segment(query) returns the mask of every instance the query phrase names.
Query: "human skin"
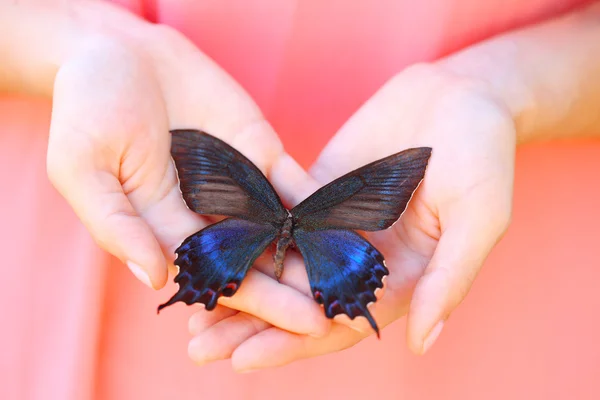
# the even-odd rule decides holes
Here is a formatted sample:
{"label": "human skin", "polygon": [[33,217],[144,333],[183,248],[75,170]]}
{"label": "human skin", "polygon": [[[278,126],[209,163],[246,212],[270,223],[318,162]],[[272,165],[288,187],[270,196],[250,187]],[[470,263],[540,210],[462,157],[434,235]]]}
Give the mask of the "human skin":
{"label": "human skin", "polygon": [[[54,97],[47,163],[49,178],[79,216],[99,245],[129,265],[139,279],[155,289],[163,288],[174,249],[189,235],[210,222],[188,210],[181,199],[169,153],[169,128],[198,128],[225,139],[259,166],[288,205],[294,205],[328,181],[366,163],[405,148],[426,145],[434,149],[424,181],[400,221],[392,228],[368,236],[385,255],[390,272],[384,294],[372,309],[380,328],[407,314],[407,342],[411,350],[421,355],[432,345],[453,309],[462,301],[488,254],[504,233],[510,221],[515,151],[517,144],[534,140],[600,134],[600,8],[597,4],[536,26],[504,34],[432,63],[418,64],[396,74],[355,113],[333,138],[307,174],[285,152],[278,137],[248,95],[229,76],[178,33],[166,27],[152,25],[107,4],[82,2],[69,8],[16,5],[4,2],[0,6],[0,24],[8,33],[0,36],[0,53],[6,62],[0,65],[0,86],[2,90]],[[235,370],[243,371],[274,366],[347,348],[373,333],[364,319],[337,318],[331,323],[310,297],[307,278],[300,257],[288,256],[281,286],[273,277],[272,262],[259,262],[233,298],[221,298],[214,312],[200,311],[190,318],[190,356],[198,365],[230,357]]]}

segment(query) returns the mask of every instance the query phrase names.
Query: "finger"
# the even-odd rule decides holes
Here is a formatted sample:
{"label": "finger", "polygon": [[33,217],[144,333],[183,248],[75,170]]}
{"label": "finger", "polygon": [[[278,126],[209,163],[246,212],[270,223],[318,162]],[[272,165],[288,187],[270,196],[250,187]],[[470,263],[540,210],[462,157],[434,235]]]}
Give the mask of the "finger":
{"label": "finger", "polygon": [[218,305],[213,310],[209,311],[202,309],[191,316],[188,322],[188,330],[191,335],[195,336],[208,329],[219,322],[238,313],[238,311],[230,308]]}
{"label": "finger", "polygon": [[[269,327],[243,341],[239,340],[231,343],[235,350],[231,356],[234,369],[241,372],[247,372],[258,369],[285,365],[301,359],[314,357],[349,348],[373,333],[372,331],[366,332],[356,331],[345,325],[334,323],[326,336],[318,338],[290,333],[274,327]],[[384,326],[406,314],[406,307],[391,307],[383,305],[377,314],[378,318]],[[390,304],[397,304],[397,300],[389,299]],[[204,346],[210,346],[212,342],[206,342]]]}
{"label": "finger", "polygon": [[238,313],[217,323],[200,333],[189,342],[188,349],[188,355],[197,365],[201,365],[211,362],[230,358],[232,353],[238,346],[249,338],[271,326],[271,325],[260,319],[244,313]]}
{"label": "finger", "polygon": [[[494,200],[482,201],[478,199],[465,199],[450,211],[453,217],[447,222],[447,228],[443,229],[438,245],[432,258],[423,275],[416,285],[410,305],[407,323],[407,339],[409,347],[415,354],[422,354],[428,350],[437,338],[450,314],[464,299],[486,258],[505,231],[508,225],[509,210],[499,208],[495,214]],[[480,211],[482,204],[486,206],[486,210]]]}
{"label": "finger", "polygon": [[335,324],[330,332],[326,337],[318,338],[302,335],[297,335],[274,328],[269,328],[250,337],[236,348],[231,355],[233,368],[239,372],[249,372],[254,370],[285,365],[298,360],[314,357],[349,348],[367,336],[342,325]]}
{"label": "finger", "polygon": [[317,336],[323,336],[329,331],[331,323],[325,316],[318,304],[311,298],[286,285],[281,284],[275,280],[256,270],[251,269],[239,289],[233,297],[219,297],[219,303],[223,305],[255,316],[273,325],[292,332]]}

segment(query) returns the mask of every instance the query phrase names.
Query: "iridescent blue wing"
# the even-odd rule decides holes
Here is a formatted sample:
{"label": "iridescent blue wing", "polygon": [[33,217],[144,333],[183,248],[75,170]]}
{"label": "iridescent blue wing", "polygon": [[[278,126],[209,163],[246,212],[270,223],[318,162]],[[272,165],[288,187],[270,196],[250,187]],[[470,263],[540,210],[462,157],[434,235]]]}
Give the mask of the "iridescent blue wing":
{"label": "iridescent blue wing", "polygon": [[259,169],[249,160],[228,144],[204,132],[196,130],[185,129],[171,131],[172,136],[171,153],[176,165],[183,197],[189,208],[200,214],[219,215],[230,216],[263,223],[281,223],[288,215],[273,187]]}
{"label": "iridescent blue wing", "polygon": [[203,303],[208,311],[214,309],[220,296],[232,297],[240,286],[249,269],[257,258],[275,238],[278,232],[274,226],[240,219],[229,218],[209,226],[187,238],[176,251],[177,256],[175,263],[179,268],[179,272],[175,278],[175,282],[179,284],[179,290],[169,301],[158,307],[158,311],[176,302],[181,301],[187,304]]}
{"label": "iridescent blue wing", "polygon": [[319,230],[307,231],[301,228],[294,231],[294,240],[304,259],[312,292],[316,301],[324,306],[325,313],[328,318],[332,318],[338,314],[346,314],[352,319],[358,316],[365,316],[379,337],[379,329],[367,306],[370,302],[376,302],[375,289],[383,287],[382,278],[390,273],[384,263],[383,255],[366,240],[354,231],[348,230]]}
{"label": "iridescent blue wing", "polygon": [[343,176],[324,186],[291,210],[297,224],[308,230],[327,229],[355,229],[367,231],[381,230],[389,227],[400,217],[425,174],[425,170],[431,153],[430,147],[408,149],[366,165]]}

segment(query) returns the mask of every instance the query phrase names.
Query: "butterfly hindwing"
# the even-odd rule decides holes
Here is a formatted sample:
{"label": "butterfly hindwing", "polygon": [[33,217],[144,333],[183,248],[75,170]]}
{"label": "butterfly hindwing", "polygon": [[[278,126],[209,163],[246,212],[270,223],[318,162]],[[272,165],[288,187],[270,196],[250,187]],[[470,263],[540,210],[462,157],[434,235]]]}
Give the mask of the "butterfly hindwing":
{"label": "butterfly hindwing", "polygon": [[187,304],[203,303],[208,311],[214,309],[220,296],[232,297],[240,286],[249,269],[257,258],[275,238],[279,232],[271,225],[233,218],[229,218],[209,226],[187,238],[176,251],[177,256],[175,263],[180,269],[174,281],[180,285],[177,293],[166,303],[158,307],[158,311],[176,302],[181,301]]}
{"label": "butterfly hindwing", "polygon": [[288,214],[274,189],[259,169],[243,155],[223,141],[201,131],[188,129],[170,131],[172,135],[171,153],[176,165],[183,197],[190,209],[199,214],[230,216],[265,223],[284,220]]}
{"label": "butterfly hindwing", "polygon": [[345,314],[353,319],[357,316],[365,316],[378,336],[379,329],[367,306],[370,302],[376,302],[375,289],[383,287],[383,277],[389,274],[384,262],[382,254],[365,239],[354,231],[333,229],[308,231],[298,228],[294,233],[294,240],[304,259],[313,296],[318,303],[323,305],[327,317],[332,318],[338,314]]}
{"label": "butterfly hindwing", "polygon": [[355,170],[335,180],[317,191],[291,210],[297,224],[308,230],[327,229],[354,229],[368,231],[382,230],[392,225],[402,214],[418,185],[422,181],[431,151],[430,147],[421,147],[406,150],[371,163]]}

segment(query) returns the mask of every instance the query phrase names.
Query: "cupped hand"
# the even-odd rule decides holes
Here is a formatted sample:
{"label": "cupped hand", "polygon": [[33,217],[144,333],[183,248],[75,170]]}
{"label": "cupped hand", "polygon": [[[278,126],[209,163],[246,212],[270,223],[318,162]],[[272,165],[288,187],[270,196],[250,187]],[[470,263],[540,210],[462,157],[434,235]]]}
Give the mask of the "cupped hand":
{"label": "cupped hand", "polygon": [[[484,82],[453,74],[437,63],[409,67],[385,84],[341,129],[323,151],[308,176],[288,157],[279,159],[271,171],[271,180],[278,191],[290,204],[295,204],[324,184],[359,166],[409,147],[430,146],[433,150],[425,178],[399,222],[387,230],[368,234],[369,239],[384,255],[390,271],[383,296],[371,309],[381,328],[408,313],[407,330],[408,347],[417,354],[423,354],[435,340],[452,311],[464,298],[484,261],[507,228],[511,213],[515,145],[515,128],[511,115]],[[223,308],[211,313],[199,312],[190,319],[190,331],[194,336],[189,347],[190,356],[199,364],[230,357],[235,369],[241,371],[281,365],[300,359],[334,352],[351,346],[373,333],[363,317],[351,321],[346,317],[336,318],[329,333],[319,338],[288,332],[245,313]],[[308,284],[300,259],[295,256],[286,266],[284,276],[289,273],[292,285],[309,294]]]}
{"label": "cupped hand", "polygon": [[[179,190],[176,172],[170,154],[170,128],[192,128],[205,130],[225,140],[248,156],[263,172],[268,173],[275,162],[285,156],[281,143],[252,100],[234,80],[178,33],[166,27],[149,24],[106,3],[80,2],[69,9],[76,19],[64,29],[71,31],[69,53],[59,67],[54,84],[52,117],[47,158],[48,175],[53,184],[66,199],[100,246],[127,264],[138,279],[156,290],[165,285],[175,249],[189,235],[203,227],[206,221],[186,207]],[[229,305],[289,331],[317,335],[325,333],[331,324],[311,299],[287,285],[281,285],[258,270],[253,270],[235,297],[227,300]],[[97,15],[102,15],[100,24]]]}

